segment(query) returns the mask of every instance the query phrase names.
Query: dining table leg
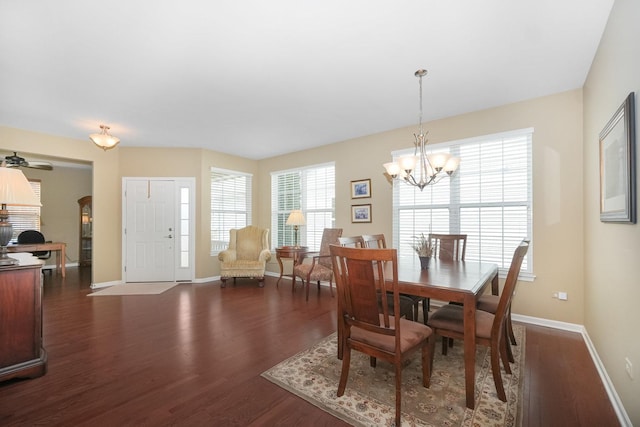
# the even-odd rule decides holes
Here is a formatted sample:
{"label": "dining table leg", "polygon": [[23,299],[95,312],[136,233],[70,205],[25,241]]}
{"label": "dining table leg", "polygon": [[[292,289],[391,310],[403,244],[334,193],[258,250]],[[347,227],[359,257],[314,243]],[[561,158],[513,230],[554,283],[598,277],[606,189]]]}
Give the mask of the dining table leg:
{"label": "dining table leg", "polygon": [[464,352],[465,376],[466,404],[467,408],[474,409],[475,403],[475,366],[476,344],[475,320],[476,302],[476,297],[472,294],[465,295],[463,304],[464,316]]}

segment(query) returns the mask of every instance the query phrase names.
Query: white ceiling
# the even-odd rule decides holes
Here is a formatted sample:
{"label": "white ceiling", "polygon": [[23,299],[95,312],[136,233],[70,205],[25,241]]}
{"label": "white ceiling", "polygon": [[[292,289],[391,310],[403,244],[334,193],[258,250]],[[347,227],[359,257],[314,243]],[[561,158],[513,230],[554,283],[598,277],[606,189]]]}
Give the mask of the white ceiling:
{"label": "white ceiling", "polygon": [[108,124],[124,146],[200,147],[253,159],[260,159],[402,127],[417,125],[419,108],[416,69],[425,68],[430,72],[424,80],[424,120],[428,121],[582,87],[604,29],[613,0],[302,0],[179,0],[0,0],[0,124],[81,139],[99,131],[99,124]]}

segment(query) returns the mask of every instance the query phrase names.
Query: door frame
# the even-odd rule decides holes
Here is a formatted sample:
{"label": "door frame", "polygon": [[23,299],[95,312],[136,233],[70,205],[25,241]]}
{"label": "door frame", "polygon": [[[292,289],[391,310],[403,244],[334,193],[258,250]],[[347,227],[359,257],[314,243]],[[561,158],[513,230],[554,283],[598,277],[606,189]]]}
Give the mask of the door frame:
{"label": "door frame", "polygon": [[[126,284],[126,274],[125,267],[127,262],[126,209],[126,194],[127,182],[132,181],[146,180],[153,181],[171,181],[175,182],[174,215],[175,245],[174,258],[174,281],[187,281],[192,282],[195,278],[196,265],[195,264],[195,252],[196,196],[195,192],[196,188],[196,177],[122,177],[121,198],[121,251],[122,255],[121,266],[121,277]],[[188,212],[188,230],[185,235],[182,230],[181,211],[182,209],[180,197],[181,190],[187,188],[189,195]],[[188,266],[181,266],[181,242],[184,235],[188,238]]]}

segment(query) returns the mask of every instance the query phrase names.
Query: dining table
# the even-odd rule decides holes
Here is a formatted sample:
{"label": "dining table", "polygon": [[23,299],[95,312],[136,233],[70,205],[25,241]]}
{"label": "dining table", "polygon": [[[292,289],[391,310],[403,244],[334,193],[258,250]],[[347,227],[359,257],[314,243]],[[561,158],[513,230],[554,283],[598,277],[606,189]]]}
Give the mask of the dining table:
{"label": "dining table", "polygon": [[[400,258],[398,262],[398,292],[442,301],[462,303],[464,313],[464,357],[466,406],[473,410],[475,403],[475,383],[476,327],[475,318],[477,299],[484,291],[491,284],[491,293],[498,295],[498,264],[481,262],[432,259],[428,269],[422,269],[418,261],[414,256],[413,260]],[[387,264],[385,273],[386,277],[392,277],[391,264]]]}

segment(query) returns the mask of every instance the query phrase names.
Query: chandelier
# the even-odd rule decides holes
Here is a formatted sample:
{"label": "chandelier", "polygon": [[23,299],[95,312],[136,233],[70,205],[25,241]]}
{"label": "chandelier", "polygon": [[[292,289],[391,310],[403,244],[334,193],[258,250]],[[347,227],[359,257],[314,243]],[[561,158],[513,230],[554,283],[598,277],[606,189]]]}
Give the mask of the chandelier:
{"label": "chandelier", "polygon": [[423,112],[422,91],[422,78],[427,74],[427,70],[419,69],[414,74],[419,78],[420,98],[419,134],[414,134],[415,139],[414,146],[415,146],[413,155],[402,156],[396,161],[383,164],[387,173],[392,178],[401,180],[410,185],[417,187],[421,190],[428,185],[434,184],[440,181],[445,176],[452,176],[459,166],[460,159],[445,152],[438,152],[427,154],[426,149],[428,141],[422,125]]}
{"label": "chandelier", "polygon": [[114,148],[120,141],[120,139],[109,134],[110,127],[105,125],[100,125],[101,132],[89,135],[90,140],[99,147],[106,151],[106,150]]}

